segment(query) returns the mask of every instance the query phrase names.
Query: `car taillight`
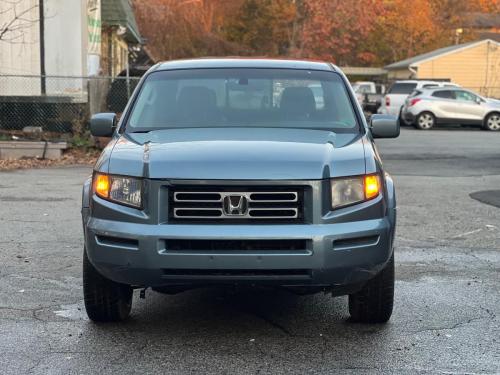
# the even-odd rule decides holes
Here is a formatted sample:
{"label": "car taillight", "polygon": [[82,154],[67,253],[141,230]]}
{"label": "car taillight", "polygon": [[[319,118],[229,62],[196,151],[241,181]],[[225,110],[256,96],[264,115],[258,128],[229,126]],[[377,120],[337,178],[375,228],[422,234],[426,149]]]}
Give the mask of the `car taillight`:
{"label": "car taillight", "polygon": [[414,105],[420,101],[422,100],[418,98],[414,98],[416,99],[411,99],[410,104],[409,102],[409,106],[413,106]]}
{"label": "car taillight", "polygon": [[389,107],[390,105],[390,99],[387,95],[385,98],[385,103],[386,107]]}

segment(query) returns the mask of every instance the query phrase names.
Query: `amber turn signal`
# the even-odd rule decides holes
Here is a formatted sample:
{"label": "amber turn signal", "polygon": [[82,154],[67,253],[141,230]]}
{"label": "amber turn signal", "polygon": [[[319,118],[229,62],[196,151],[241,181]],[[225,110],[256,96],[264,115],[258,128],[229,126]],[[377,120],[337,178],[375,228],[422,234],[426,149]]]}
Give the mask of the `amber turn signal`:
{"label": "amber turn signal", "polygon": [[110,180],[109,176],[104,174],[96,173],[94,177],[94,190],[97,195],[103,198],[108,198],[109,196],[110,184]]}
{"label": "amber turn signal", "polygon": [[367,175],[364,180],[365,196],[366,200],[371,199],[379,195],[380,189],[380,180],[378,175]]}

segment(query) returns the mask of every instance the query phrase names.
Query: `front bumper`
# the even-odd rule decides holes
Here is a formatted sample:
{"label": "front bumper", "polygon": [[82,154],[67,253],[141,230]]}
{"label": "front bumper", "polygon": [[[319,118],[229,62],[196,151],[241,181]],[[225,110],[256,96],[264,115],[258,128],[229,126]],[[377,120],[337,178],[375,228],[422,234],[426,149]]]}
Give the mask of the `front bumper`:
{"label": "front bumper", "polygon": [[[351,222],[328,224],[250,225],[194,225],[164,224],[156,225],[121,222],[88,217],[84,225],[86,251],[91,262],[104,276],[117,282],[140,286],[159,286],[223,283],[277,284],[283,286],[319,286],[341,290],[340,295],[349,293],[377,274],[391,257],[395,223],[395,208],[390,208],[387,216],[383,218]],[[296,239],[305,240],[306,248],[285,251],[281,250],[248,251],[214,250],[179,251],[166,248],[167,241],[173,239],[206,240],[285,240]]]}

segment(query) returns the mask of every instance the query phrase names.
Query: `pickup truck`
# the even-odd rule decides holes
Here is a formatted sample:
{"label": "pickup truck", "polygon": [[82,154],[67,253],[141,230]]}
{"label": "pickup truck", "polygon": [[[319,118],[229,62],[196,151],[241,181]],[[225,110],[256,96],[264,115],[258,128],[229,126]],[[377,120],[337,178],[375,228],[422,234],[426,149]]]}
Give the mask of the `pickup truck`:
{"label": "pickup truck", "polygon": [[83,187],[82,212],[84,236],[83,265],[83,294],[87,313],[92,321],[121,321],[129,316],[134,289],[140,289],[142,297],[148,287],[157,292],[171,294],[194,288],[218,285],[282,288],[299,294],[325,292],[333,296],[348,295],[351,321],[367,323],[385,323],[392,314],[394,291],[394,237],[396,222],[396,200],[393,180],[384,170],[373,138],[399,136],[399,123],[395,117],[376,115],[367,123],[347,79],[339,68],[329,63],[288,60],[232,59],[198,59],[160,63],[154,66],[142,78],[117,124],[115,113],[97,114],[90,121],[93,136],[112,136]]}
{"label": "pickup truck", "polygon": [[352,86],[355,93],[358,101],[362,107],[364,111],[371,114],[376,113],[378,109],[381,105],[382,100],[386,90],[385,85],[369,81],[356,81]]}

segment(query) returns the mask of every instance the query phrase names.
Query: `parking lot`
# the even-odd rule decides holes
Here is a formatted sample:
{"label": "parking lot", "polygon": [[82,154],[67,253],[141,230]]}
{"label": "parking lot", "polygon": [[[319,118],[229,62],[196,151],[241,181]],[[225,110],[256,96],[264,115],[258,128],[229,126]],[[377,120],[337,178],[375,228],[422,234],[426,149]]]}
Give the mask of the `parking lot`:
{"label": "parking lot", "polygon": [[398,223],[396,249],[396,298],[394,315],[386,326],[349,324],[345,297],[333,299],[328,295],[298,296],[283,291],[215,289],[196,290],[173,296],[160,295],[148,290],[145,301],[135,291],[132,317],[124,324],[92,324],[85,315],[81,287],[81,263],[83,243],[80,214],[81,183],[90,172],[88,166],[30,170],[0,173],[0,370],[3,374],[136,373],[352,373],[500,373],[500,134],[472,129],[431,130],[426,132],[403,128],[400,139],[377,141],[387,170],[394,176],[398,195]]}

